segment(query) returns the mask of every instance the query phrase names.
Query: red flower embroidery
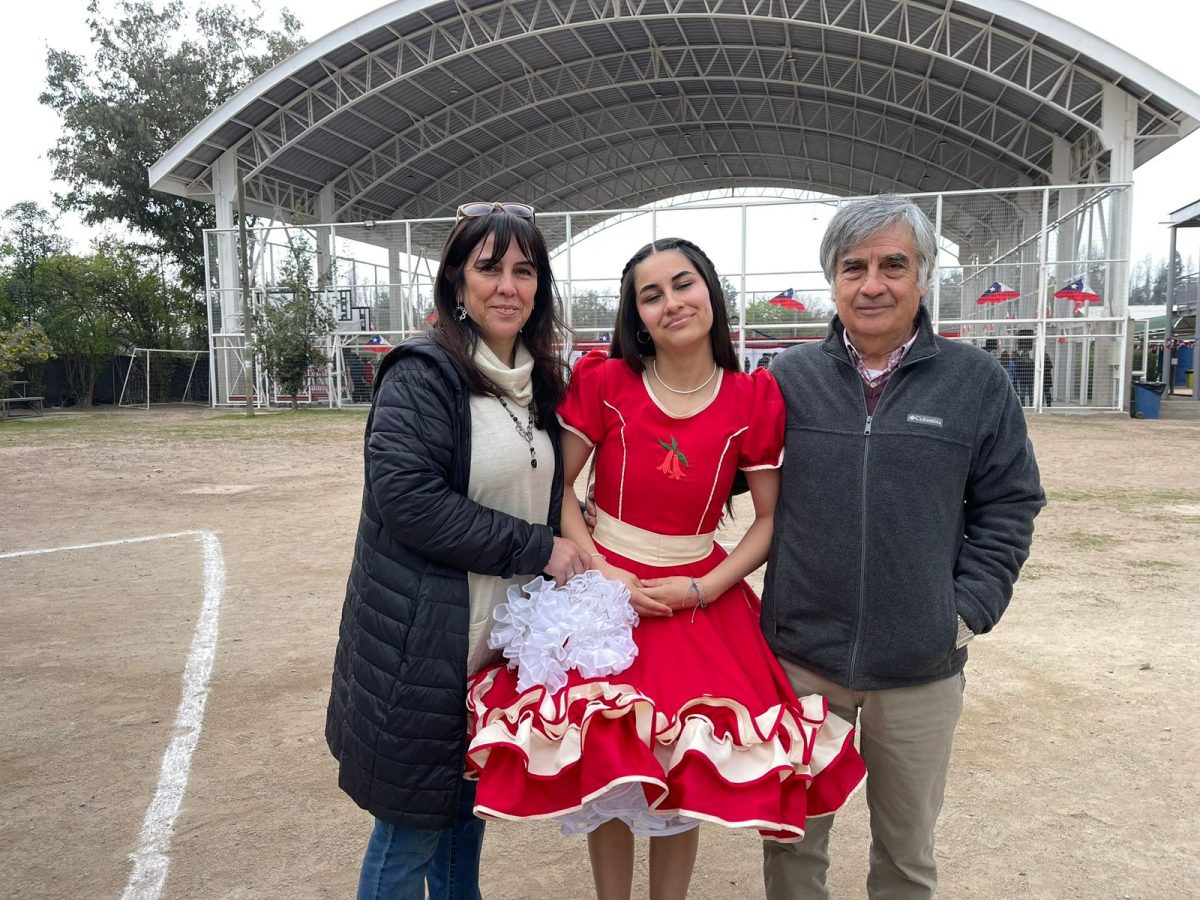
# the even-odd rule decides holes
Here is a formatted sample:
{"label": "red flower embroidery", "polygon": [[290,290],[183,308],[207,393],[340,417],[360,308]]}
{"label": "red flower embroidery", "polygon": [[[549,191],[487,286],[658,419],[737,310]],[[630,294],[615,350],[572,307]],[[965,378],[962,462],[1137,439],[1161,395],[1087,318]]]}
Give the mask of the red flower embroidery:
{"label": "red flower embroidery", "polygon": [[689,464],[687,458],[679,449],[676,439],[672,435],[669,444],[660,439],[659,443],[666,451],[663,461],[656,469],[674,480],[679,480],[687,477],[680,467],[680,461],[686,468]]}

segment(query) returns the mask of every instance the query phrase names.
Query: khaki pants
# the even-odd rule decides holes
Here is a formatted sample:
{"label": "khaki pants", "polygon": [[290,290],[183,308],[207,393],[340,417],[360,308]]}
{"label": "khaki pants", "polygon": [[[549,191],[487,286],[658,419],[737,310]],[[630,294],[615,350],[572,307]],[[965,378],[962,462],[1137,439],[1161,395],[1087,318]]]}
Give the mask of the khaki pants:
{"label": "khaki pants", "polygon": [[[872,836],[867,894],[871,900],[920,900],[932,897],[938,880],[934,851],[934,828],[942,806],[954,731],[962,710],[965,675],[914,687],[862,692],[842,687],[794,664],[780,660],[793,686],[799,696],[816,693],[826,696],[831,711],[857,726],[861,753],[868,769],[866,793]],[[808,820],[805,839],[793,845],[764,840],[764,879],[767,900],[828,900],[831,896],[826,886],[829,834],[834,816]]]}

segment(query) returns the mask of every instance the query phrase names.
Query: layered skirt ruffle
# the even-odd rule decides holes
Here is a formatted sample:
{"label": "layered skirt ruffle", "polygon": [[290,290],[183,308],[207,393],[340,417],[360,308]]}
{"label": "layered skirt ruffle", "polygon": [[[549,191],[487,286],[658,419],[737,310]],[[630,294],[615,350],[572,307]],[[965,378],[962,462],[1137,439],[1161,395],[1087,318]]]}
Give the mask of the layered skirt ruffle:
{"label": "layered skirt ruffle", "polygon": [[[786,841],[802,839],[806,819],[835,812],[864,780],[865,768],[853,745],[852,726],[828,712],[824,697],[796,698],[758,628],[756,597],[742,584],[702,610],[663,619],[644,619],[631,631],[636,650],[623,665],[602,652],[608,671],[589,675],[572,666],[562,673],[565,683],[519,684],[520,674],[502,665],[483,670],[471,680],[467,697],[472,724],[467,777],[478,777],[476,813],[488,819],[557,819],[565,833],[587,833],[612,818],[624,821],[634,833],[655,836],[677,833],[704,821],[758,830],[764,837]],[[613,561],[642,577],[708,572],[724,554],[715,549],[714,556],[681,572],[651,568],[618,558]],[[531,660],[539,654],[525,646]]]}

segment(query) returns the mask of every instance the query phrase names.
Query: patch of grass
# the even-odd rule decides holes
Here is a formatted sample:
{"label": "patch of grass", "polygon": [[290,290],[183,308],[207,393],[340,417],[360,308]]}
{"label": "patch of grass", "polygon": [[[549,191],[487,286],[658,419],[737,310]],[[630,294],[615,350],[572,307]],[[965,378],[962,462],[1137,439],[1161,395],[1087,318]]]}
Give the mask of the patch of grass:
{"label": "patch of grass", "polygon": [[1102,551],[1110,549],[1116,545],[1116,540],[1110,536],[1078,531],[1067,533],[1066,540],[1076,549]]}
{"label": "patch of grass", "polygon": [[225,412],[209,415],[208,420],[213,421],[227,421],[256,422],[260,420],[264,422],[271,421],[294,421],[299,418],[332,416],[339,417],[366,418],[366,409],[332,409],[300,408],[296,410],[284,409],[256,410],[255,415],[250,417],[243,412]]}
{"label": "patch of grass", "polygon": [[1181,564],[1172,561],[1161,560],[1135,559],[1133,560],[1126,560],[1124,564],[1128,567],[1137,570],[1143,570],[1153,572],[1161,570],[1169,570],[1182,568]]}
{"label": "patch of grass", "polygon": [[1020,572],[1020,580],[1026,582],[1038,580],[1054,572],[1054,568],[1034,563],[1026,563],[1022,568]]}
{"label": "patch of grass", "polygon": [[1114,489],[1079,490],[1075,489],[1047,489],[1047,498],[1049,503],[1085,503],[1095,505],[1101,505],[1123,510],[1137,508],[1143,510],[1150,505],[1162,505],[1180,503],[1200,503],[1200,494],[1187,491],[1137,491]]}
{"label": "patch of grass", "polygon": [[5,420],[0,426],[0,436],[12,433],[28,432],[36,430],[56,429],[68,427],[73,423],[69,420],[64,418],[34,418],[20,417]]}
{"label": "patch of grass", "polygon": [[193,412],[147,413],[136,411],[104,413],[73,413],[40,419],[7,421],[0,426],[0,447],[53,446],[64,442],[137,443],[168,441],[266,441],[283,439],[301,442],[345,439],[347,433],[358,433],[366,417],[366,410],[339,410],[315,409],[258,411],[252,419],[242,413],[216,412],[202,408]]}

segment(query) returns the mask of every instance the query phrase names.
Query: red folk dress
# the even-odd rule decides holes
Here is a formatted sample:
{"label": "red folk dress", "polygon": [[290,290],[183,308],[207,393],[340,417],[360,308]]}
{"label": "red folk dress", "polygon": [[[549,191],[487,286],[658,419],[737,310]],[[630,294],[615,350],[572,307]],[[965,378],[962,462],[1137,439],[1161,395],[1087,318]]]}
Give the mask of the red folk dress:
{"label": "red folk dress", "polygon": [[[630,667],[616,675],[589,679],[571,670],[566,686],[552,694],[540,686],[517,692],[517,674],[502,665],[483,670],[470,682],[468,700],[473,722],[467,777],[478,777],[476,813],[486,819],[558,818],[565,832],[588,832],[612,817],[624,820],[637,834],[675,834],[703,821],[758,829],[765,838],[799,841],[807,818],[834,813],[862,782],[866,768],[854,747],[852,726],[830,713],[818,694],[798,699],[759,630],[759,597],[742,581],[701,610],[678,611],[670,618],[643,617],[632,633],[639,652]],[[777,468],[782,460],[784,404],[773,377],[762,367],[750,375],[720,371],[707,404],[687,417],[675,417],[659,406],[645,375],[635,375],[624,362],[596,350],[579,360],[559,415],[562,424],[595,447],[598,520],[593,539],[609,562],[643,578],[677,575],[704,576],[727,555],[714,538],[737,469]]]}

